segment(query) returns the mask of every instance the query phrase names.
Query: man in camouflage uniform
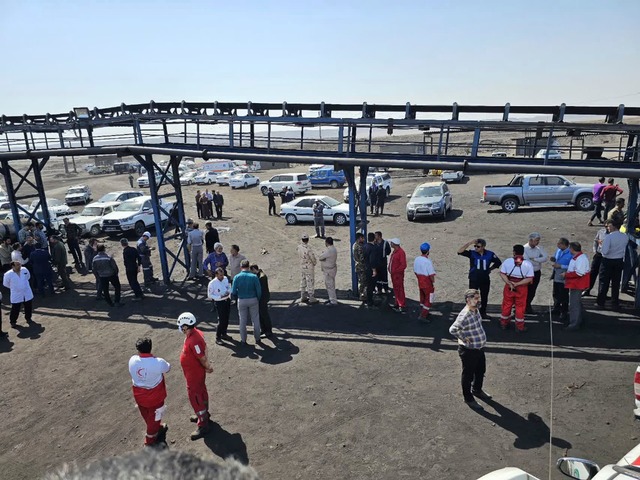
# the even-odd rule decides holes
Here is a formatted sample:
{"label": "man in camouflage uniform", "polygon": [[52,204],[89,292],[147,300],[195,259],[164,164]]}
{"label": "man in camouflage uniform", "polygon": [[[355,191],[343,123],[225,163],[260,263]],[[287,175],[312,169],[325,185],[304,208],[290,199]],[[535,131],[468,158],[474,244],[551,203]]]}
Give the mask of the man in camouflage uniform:
{"label": "man in camouflage uniform", "polygon": [[364,245],[365,236],[361,233],[356,233],[356,241],[353,245],[352,250],[353,257],[355,264],[355,269],[358,279],[358,291],[360,300],[364,301],[366,297],[366,293],[367,281],[365,260]]}
{"label": "man in camouflage uniform", "polygon": [[301,237],[302,242],[298,247],[297,251],[301,262],[301,302],[312,304],[318,303],[318,301],[315,297],[314,276],[314,271],[317,261],[314,253],[308,246],[309,238],[305,233]]}

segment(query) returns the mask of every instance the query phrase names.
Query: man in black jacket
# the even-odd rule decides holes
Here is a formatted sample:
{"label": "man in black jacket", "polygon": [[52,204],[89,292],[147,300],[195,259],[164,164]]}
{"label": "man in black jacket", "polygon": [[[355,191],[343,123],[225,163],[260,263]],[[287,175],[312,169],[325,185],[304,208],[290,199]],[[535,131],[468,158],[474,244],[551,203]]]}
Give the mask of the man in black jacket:
{"label": "man in black jacket", "polygon": [[219,191],[215,191],[213,195],[213,202],[216,212],[216,219],[221,221],[222,217],[222,213],[224,202],[223,196]]}
{"label": "man in black jacket", "polygon": [[276,195],[272,187],[269,187],[267,194],[268,202],[268,211],[270,217],[271,215],[273,210],[273,215],[277,216],[275,199]]}
{"label": "man in black jacket", "polygon": [[260,282],[261,290],[261,295],[259,301],[259,314],[261,337],[270,338],[273,336],[272,329],[272,324],[268,308],[268,303],[270,299],[270,294],[268,282],[268,278],[264,272],[259,268],[257,264],[250,265],[250,271],[256,275],[257,275]]}
{"label": "man in black jacket", "polygon": [[123,249],[123,257],[126,275],[130,286],[134,293],[134,300],[140,300],[144,298],[141,287],[137,278],[137,276],[141,269],[141,258],[137,249],[133,247],[129,246],[127,238],[122,238],[120,242]]}
{"label": "man in black jacket", "polygon": [[82,253],[79,244],[79,238],[82,233],[82,229],[77,224],[70,222],[69,218],[64,218],[64,223],[68,248],[72,255],[76,266],[79,272],[85,272],[86,268],[82,260]]}
{"label": "man in black jacket", "polygon": [[[375,216],[383,215],[384,207],[386,200],[387,196],[387,192],[383,185],[380,185],[376,192],[375,203]],[[374,201],[372,198],[372,202]]]}
{"label": "man in black jacket", "polygon": [[99,244],[97,247],[97,253],[93,259],[92,264],[92,269],[95,274],[100,277],[103,297],[110,306],[115,306],[109,294],[109,283],[113,284],[115,291],[115,305],[120,306],[124,304],[120,301],[121,295],[121,285],[118,277],[119,269],[114,259],[106,253],[104,244]]}
{"label": "man in black jacket", "polygon": [[205,236],[205,245],[207,253],[209,254],[213,252],[215,248],[215,244],[220,242],[219,234],[216,228],[213,227],[211,222],[207,222],[205,225],[206,229]]}

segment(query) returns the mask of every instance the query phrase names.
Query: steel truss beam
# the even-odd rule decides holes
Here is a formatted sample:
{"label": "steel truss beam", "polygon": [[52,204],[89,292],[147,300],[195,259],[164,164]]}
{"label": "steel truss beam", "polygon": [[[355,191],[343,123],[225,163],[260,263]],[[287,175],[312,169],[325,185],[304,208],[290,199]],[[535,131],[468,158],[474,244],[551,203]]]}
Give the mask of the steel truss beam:
{"label": "steel truss beam", "polygon": [[[162,273],[164,283],[169,284],[176,265],[180,265],[188,272],[190,260],[189,253],[186,247],[186,225],[183,200],[180,181],[179,168],[181,156],[172,155],[169,164],[164,168],[154,161],[153,154],[148,153],[144,155],[134,154],[134,158],[146,169],[149,181],[150,193],[152,200],[155,228]],[[161,206],[160,199],[165,199],[174,197],[173,209],[168,211]],[[170,246],[169,240],[179,240],[179,247],[175,253]],[[160,194],[160,188],[165,185],[172,187],[173,191],[169,193]],[[168,219],[164,227],[161,219],[162,212],[166,215]],[[179,233],[166,234],[177,228]],[[160,176],[160,180],[156,181],[156,171]],[[184,261],[180,256],[184,255]]]}

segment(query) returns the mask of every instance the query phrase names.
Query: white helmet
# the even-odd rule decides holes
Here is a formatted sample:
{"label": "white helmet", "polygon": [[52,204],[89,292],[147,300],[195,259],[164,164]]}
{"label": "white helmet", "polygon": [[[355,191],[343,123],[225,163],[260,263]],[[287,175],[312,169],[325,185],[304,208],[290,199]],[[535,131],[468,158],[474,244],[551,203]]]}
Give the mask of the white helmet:
{"label": "white helmet", "polygon": [[179,316],[177,320],[177,324],[180,331],[183,325],[192,326],[196,325],[196,318],[192,313],[188,312],[184,312]]}

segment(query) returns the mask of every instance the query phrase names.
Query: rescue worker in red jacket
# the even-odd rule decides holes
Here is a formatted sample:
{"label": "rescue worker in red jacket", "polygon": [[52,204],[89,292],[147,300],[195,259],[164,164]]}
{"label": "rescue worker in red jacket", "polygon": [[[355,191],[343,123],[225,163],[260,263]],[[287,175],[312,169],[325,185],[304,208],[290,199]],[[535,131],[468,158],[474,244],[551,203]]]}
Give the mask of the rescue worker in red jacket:
{"label": "rescue worker in red jacket", "polygon": [[181,332],[185,334],[184,345],[180,357],[180,361],[186,381],[188,398],[196,414],[189,419],[197,424],[197,428],[191,435],[191,440],[197,440],[207,434],[210,429],[210,420],[208,394],[206,386],[206,373],[212,373],[213,369],[210,364],[207,357],[207,347],[202,332],[195,327],[196,319],[192,313],[184,312],[178,317],[177,324]]}
{"label": "rescue worker in red jacket", "polygon": [[421,255],[416,258],[414,262],[414,272],[417,278],[418,282],[420,297],[420,306],[421,310],[419,315],[419,319],[426,323],[431,323],[428,319],[429,312],[432,302],[433,294],[435,289],[434,285],[436,273],[431,260],[428,258],[430,253],[430,244],[425,242],[420,245]]}
{"label": "rescue worker in red jacket", "polygon": [[406,254],[400,245],[400,239],[394,238],[388,241],[392,248],[392,252],[389,258],[388,270],[391,277],[393,291],[395,299],[395,303],[391,307],[396,311],[400,313],[406,313],[406,299],[404,285],[404,273],[407,267]]}
{"label": "rescue worker in red jacket", "polygon": [[569,290],[569,323],[564,331],[574,331],[578,329],[582,322],[582,296],[581,292],[589,288],[590,282],[590,263],[587,255],[583,253],[579,242],[570,242],[569,247],[572,256],[566,273],[561,274],[565,280],[565,288]]}
{"label": "rescue worker in red jacket", "polygon": [[166,388],[163,374],[170,372],[170,364],[165,360],[151,354],[152,346],[152,340],[146,337],[137,339],[136,346],[138,354],[131,357],[129,361],[129,370],[133,384],[132,389],[136,403],[147,426],[144,445],[151,446],[166,442],[167,425],[160,423],[165,410]]}
{"label": "rescue worker in red jacket", "polygon": [[515,326],[517,332],[525,332],[527,329],[524,323],[528,290],[528,285],[533,282],[534,276],[533,266],[530,261],[524,259],[524,246],[518,244],[513,246],[513,257],[505,260],[502,264],[500,271],[500,275],[504,283],[502,307],[500,321],[500,325],[503,330],[510,328],[511,324],[511,312],[515,305]]}

